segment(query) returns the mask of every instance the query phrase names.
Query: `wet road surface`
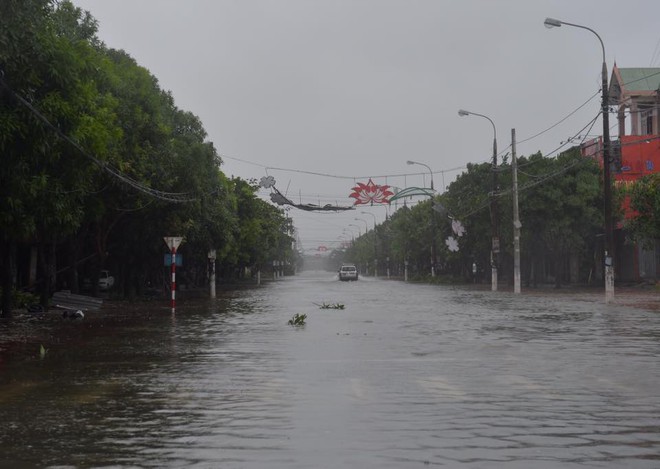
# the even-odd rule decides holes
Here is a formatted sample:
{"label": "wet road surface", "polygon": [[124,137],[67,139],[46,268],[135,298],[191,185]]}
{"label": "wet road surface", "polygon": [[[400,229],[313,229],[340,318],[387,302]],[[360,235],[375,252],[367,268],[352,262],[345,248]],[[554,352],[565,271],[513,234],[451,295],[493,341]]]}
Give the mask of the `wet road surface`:
{"label": "wet road surface", "polygon": [[[362,278],[357,282],[339,282],[331,272],[304,272],[298,276],[224,294],[219,299],[180,303],[174,316],[162,303],[108,308],[100,313],[88,313],[83,321],[35,320],[22,341],[0,361],[0,467],[378,468],[438,467],[479,468],[660,468],[660,313],[652,308],[605,305],[601,299],[577,294],[493,292]],[[292,327],[286,323],[295,314],[308,314],[305,327]],[[345,305],[345,309],[318,309],[321,303]],[[42,358],[38,352],[41,342],[48,350]]]}

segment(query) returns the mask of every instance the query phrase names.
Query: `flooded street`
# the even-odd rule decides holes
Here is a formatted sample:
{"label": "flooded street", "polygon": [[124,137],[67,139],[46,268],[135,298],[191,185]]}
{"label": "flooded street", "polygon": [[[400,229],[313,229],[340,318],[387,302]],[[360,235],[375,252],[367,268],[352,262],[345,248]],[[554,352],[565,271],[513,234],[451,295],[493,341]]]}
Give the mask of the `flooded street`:
{"label": "flooded street", "polygon": [[[217,299],[180,303],[174,316],[164,302],[120,308],[110,305],[100,313],[88,313],[82,322],[35,320],[31,333],[0,362],[0,467],[394,468],[436,466],[452,468],[660,468],[660,314],[656,309],[603,304],[600,292],[589,297],[563,292],[513,294],[363,278],[356,282],[340,282],[329,272],[305,272],[261,286],[223,294]],[[307,325],[295,328],[286,323],[295,314],[307,314]],[[345,309],[319,309],[321,303],[345,305]],[[40,358],[39,343],[46,345],[45,355]]]}

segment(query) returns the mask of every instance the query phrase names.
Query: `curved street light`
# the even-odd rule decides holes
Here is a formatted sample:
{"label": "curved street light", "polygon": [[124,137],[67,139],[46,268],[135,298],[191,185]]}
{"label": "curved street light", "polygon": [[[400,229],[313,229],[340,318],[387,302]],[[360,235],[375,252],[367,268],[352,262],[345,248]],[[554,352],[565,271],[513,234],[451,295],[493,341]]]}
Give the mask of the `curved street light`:
{"label": "curved street light", "polygon": [[358,237],[362,236],[361,235],[361,227],[358,225],[354,224],[350,224],[347,226],[351,227],[349,226],[356,227],[358,230]]}
{"label": "curved street light", "polygon": [[592,29],[582,25],[570,23],[552,18],[546,18],[544,24],[547,28],[560,27],[563,25],[574,27],[589,31],[597,37],[600,43],[602,51],[602,69],[601,73],[602,85],[601,91],[602,97],[601,109],[603,125],[603,170],[604,196],[605,244],[604,260],[605,268],[605,284],[606,302],[612,301],[614,297],[614,256],[615,258],[612,209],[611,166],[611,146],[609,130],[609,96],[606,57],[604,44],[600,36]]}
{"label": "curved street light", "polygon": [[431,179],[431,189],[434,190],[433,175],[433,173],[430,167],[430,166],[427,165],[423,163],[410,160],[409,159],[406,163],[409,165],[420,165],[426,167],[429,171]]}
{"label": "curved street light", "polygon": [[368,230],[368,226],[367,221],[361,218],[354,218],[354,220],[359,221],[363,221],[361,222],[365,223],[365,236]]}
{"label": "curved street light", "polygon": [[493,142],[492,165],[493,182],[492,187],[493,192],[491,196],[491,218],[492,236],[491,259],[491,269],[492,291],[497,291],[498,285],[498,260],[499,246],[498,223],[498,204],[496,194],[498,190],[497,163],[497,140],[496,127],[492,119],[485,115],[460,109],[457,114],[462,117],[473,115],[487,119],[491,124],[493,128]]}
{"label": "curved street light", "polygon": [[374,228],[376,225],[376,216],[372,213],[364,211],[362,211],[359,213],[369,215],[373,217],[374,221]]}

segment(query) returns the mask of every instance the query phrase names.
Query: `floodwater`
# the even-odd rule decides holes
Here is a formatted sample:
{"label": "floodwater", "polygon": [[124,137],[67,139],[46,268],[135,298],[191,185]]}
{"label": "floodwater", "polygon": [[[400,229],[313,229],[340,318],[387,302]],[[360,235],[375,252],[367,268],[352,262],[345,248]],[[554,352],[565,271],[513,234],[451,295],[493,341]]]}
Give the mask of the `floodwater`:
{"label": "floodwater", "polygon": [[[605,304],[600,295],[492,292],[461,287],[423,285],[369,278],[343,284],[328,272],[305,272],[260,286],[226,293],[217,299],[180,302],[173,316],[164,301],[134,306],[109,305],[100,313],[88,313],[82,321],[66,321],[53,316],[27,321],[24,317],[0,325],[2,335],[20,329],[20,338],[0,354],[0,467],[87,467],[298,468],[401,468],[435,466],[451,468],[660,468],[660,314],[655,308]],[[287,324],[294,314],[307,314],[306,326],[294,327]],[[319,309],[322,303],[346,305],[344,309]]]}

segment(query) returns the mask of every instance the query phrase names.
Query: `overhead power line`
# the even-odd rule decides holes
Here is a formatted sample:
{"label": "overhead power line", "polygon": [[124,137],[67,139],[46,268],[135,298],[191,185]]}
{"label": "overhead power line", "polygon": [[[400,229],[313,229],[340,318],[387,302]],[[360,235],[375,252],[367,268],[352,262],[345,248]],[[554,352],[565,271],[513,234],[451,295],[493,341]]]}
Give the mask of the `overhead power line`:
{"label": "overhead power line", "polygon": [[125,184],[130,186],[135,189],[152,197],[169,202],[182,203],[192,202],[198,199],[191,193],[179,193],[162,191],[149,187],[130,177],[108,163],[100,160],[86,151],[76,142],[54,125],[39,111],[30,103],[17,93],[6,83],[4,79],[0,75],[0,84],[14,97],[58,136],[78,150],[84,156],[93,162],[105,172]]}
{"label": "overhead power line", "polygon": [[[553,172],[544,174],[536,175],[536,179],[525,184],[519,187],[517,191],[521,192],[532,188],[564,173],[573,167],[588,160],[586,157],[585,159],[576,161]],[[477,196],[481,195],[485,202],[479,204],[472,210],[456,218],[464,219],[490,206],[490,196],[493,194],[498,197],[506,195],[510,193],[513,189],[507,189],[496,192],[488,192],[487,197],[482,194],[477,194]],[[588,134],[598,118],[600,113],[580,130],[576,135],[580,135],[585,129],[589,128]],[[552,152],[553,153],[557,151],[568,143],[566,142]],[[534,162],[530,162],[524,166],[526,166]],[[517,167],[520,168],[521,164]]]}
{"label": "overhead power line", "polygon": [[524,143],[529,141],[551,130],[568,119],[595,98],[595,97],[600,95],[601,90],[599,90],[594,94],[582,104],[557,122],[546,129],[532,136],[525,139],[519,141],[518,143]]}

